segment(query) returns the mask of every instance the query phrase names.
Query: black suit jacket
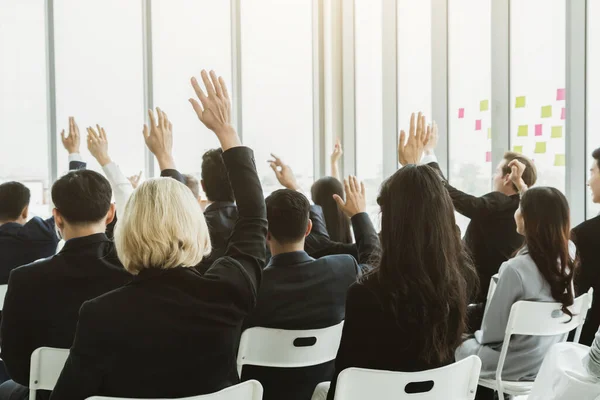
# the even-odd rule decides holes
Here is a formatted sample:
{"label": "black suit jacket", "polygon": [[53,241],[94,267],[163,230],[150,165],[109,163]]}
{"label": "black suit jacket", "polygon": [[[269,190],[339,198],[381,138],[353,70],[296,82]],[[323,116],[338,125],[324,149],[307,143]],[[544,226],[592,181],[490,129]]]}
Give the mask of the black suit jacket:
{"label": "black suit jacket", "polygon": [[[503,263],[512,257],[517,250],[523,245],[524,239],[516,230],[516,224],[514,220],[514,215],[519,206],[520,200],[519,195],[507,196],[499,192],[492,192],[480,197],[471,196],[453,187],[445,179],[445,184],[457,211],[471,220],[464,237],[464,241],[471,254],[478,273],[480,284],[479,296],[474,300],[478,302],[485,302],[491,277],[496,274]],[[427,164],[443,175],[437,163]]]}
{"label": "black suit jacket", "polygon": [[[335,255],[323,257],[316,260],[304,252],[287,253],[274,256],[263,273],[263,280],[256,307],[244,324],[246,328],[257,326],[271,328],[293,330],[320,329],[335,325],[344,320],[346,295],[347,290],[356,280],[363,270],[370,269],[364,264],[374,252],[379,251],[379,240],[367,213],[355,215],[352,220],[363,263],[361,267],[351,255]],[[334,369],[334,361],[313,367],[281,369],[245,366],[242,375],[242,380],[257,379],[263,384],[265,400],[287,399],[292,400],[309,400],[317,384],[331,379]]]}
{"label": "black suit jacket", "polygon": [[212,251],[210,255],[205,259],[201,263],[197,268],[200,272],[204,273],[216,260],[224,255],[227,247],[228,242],[238,217],[238,212],[236,204],[232,202],[213,202],[205,209],[204,213],[211,239]]}
{"label": "black suit jacket", "polygon": [[579,225],[572,230],[572,238],[577,248],[581,263],[579,271],[576,275],[575,281],[577,296],[587,292],[590,288],[594,289],[593,303],[582,331],[580,342],[590,347],[600,326],[600,294],[600,215]]}
{"label": "black suit jacket", "polygon": [[2,358],[12,379],[25,386],[29,385],[30,358],[33,351],[39,347],[45,346],[61,348],[69,348],[73,341],[77,324],[79,309],[84,302],[121,286],[131,280],[131,275],[123,268],[116,255],[113,243],[103,233],[69,240],[58,254],[48,259],[18,268],[12,271],[5,300],[0,330]]}
{"label": "black suit jacket", "polygon": [[310,219],[313,225],[311,232],[305,242],[305,250],[311,257],[320,258],[326,256],[338,254],[347,254],[352,256],[358,261],[358,249],[356,244],[349,244],[332,241],[329,235],[321,206],[316,205],[312,205],[310,209]]}
{"label": "black suit jacket", "polygon": [[82,306],[76,336],[68,359],[52,395],[54,399],[83,399],[95,395],[138,398],[183,397],[211,393],[237,383],[236,354],[243,320],[254,307],[264,265],[267,224],[265,204],[251,149],[237,146],[223,153],[223,157],[237,201],[239,216],[230,239],[225,256],[217,260],[204,275],[192,268],[178,268],[163,270],[155,267],[145,269],[128,285],[87,302]]}

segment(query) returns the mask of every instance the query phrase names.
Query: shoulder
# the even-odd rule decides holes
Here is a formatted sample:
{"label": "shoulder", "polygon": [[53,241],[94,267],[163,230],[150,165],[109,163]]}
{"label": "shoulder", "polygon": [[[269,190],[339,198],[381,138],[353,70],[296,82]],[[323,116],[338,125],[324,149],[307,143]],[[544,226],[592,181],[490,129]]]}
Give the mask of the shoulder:
{"label": "shoulder", "polygon": [[27,280],[29,284],[35,284],[36,280],[36,276],[46,275],[52,271],[48,269],[60,262],[56,255],[44,259],[38,260],[32,263],[21,266],[11,271],[10,276],[10,281],[13,282],[14,281]]}
{"label": "shoulder", "polygon": [[351,273],[354,277],[358,272],[358,264],[355,258],[350,255],[344,254],[337,255],[330,255],[319,258],[313,263],[320,265],[325,265],[330,268],[334,271],[342,273]]}
{"label": "shoulder", "polygon": [[510,259],[502,264],[499,270],[499,278],[510,276],[517,277],[522,280],[523,276],[527,271],[532,270],[537,270],[535,263],[529,254],[518,254],[514,257]]}
{"label": "shoulder", "polygon": [[582,223],[573,229],[573,233],[575,241],[583,240],[587,240],[592,238],[592,236],[595,241],[600,235],[600,216],[595,217]]}

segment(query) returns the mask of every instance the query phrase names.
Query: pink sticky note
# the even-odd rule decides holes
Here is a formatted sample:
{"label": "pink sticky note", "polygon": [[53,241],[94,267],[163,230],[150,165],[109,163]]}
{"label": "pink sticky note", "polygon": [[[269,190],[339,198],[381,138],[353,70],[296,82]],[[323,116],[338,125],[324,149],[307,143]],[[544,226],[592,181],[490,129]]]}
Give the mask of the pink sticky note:
{"label": "pink sticky note", "polygon": [[543,132],[543,125],[541,124],[536,124],[535,127],[535,136],[542,136]]}
{"label": "pink sticky note", "polygon": [[557,100],[565,100],[566,96],[566,89],[562,88],[563,89],[557,89]]}
{"label": "pink sticky note", "polygon": [[491,162],[492,160],[492,154],[489,150],[487,153],[486,151],[486,162]]}
{"label": "pink sticky note", "polygon": [[480,120],[476,120],[476,125],[475,130],[476,130],[480,131],[482,128],[482,121]]}
{"label": "pink sticky note", "polygon": [[566,119],[566,108],[563,107],[561,113],[561,119],[564,120]]}
{"label": "pink sticky note", "polygon": [[464,108],[459,108],[458,113],[458,118],[462,119],[463,118],[464,118],[465,111]]}

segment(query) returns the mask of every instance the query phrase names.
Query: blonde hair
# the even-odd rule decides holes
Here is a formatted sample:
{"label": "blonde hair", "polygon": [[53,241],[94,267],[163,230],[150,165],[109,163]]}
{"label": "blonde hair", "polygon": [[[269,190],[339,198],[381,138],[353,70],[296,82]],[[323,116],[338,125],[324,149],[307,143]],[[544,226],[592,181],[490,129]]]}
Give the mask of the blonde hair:
{"label": "blonde hair", "polygon": [[171,178],[159,178],[146,181],[135,190],[120,215],[116,226],[114,239],[118,255],[126,270],[135,275],[144,269],[150,268],[171,269],[179,266],[188,267],[196,266],[211,250],[210,237],[206,221],[197,200],[186,186]]}

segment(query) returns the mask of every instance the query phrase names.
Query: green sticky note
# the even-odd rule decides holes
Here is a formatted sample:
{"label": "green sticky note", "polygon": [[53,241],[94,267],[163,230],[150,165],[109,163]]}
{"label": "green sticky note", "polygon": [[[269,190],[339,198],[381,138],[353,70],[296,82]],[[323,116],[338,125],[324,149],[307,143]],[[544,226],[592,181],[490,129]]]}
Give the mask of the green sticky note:
{"label": "green sticky note", "polygon": [[489,109],[489,101],[487,100],[483,100],[481,101],[480,102],[480,111],[488,111]]}
{"label": "green sticky note", "polygon": [[523,152],[523,146],[514,146],[513,149],[514,152],[522,154]]}
{"label": "green sticky note", "polygon": [[566,161],[565,154],[556,154],[555,157],[554,166],[564,166],[566,165]]}
{"label": "green sticky note", "polygon": [[516,108],[524,108],[526,105],[526,96],[520,96],[516,98]]}
{"label": "green sticky note", "polygon": [[548,118],[552,117],[552,106],[550,105],[548,106],[543,106],[541,110],[541,117],[544,118]]}
{"label": "green sticky note", "polygon": [[563,136],[563,127],[561,126],[553,126],[551,130],[551,138],[562,138]]}
{"label": "green sticky note", "polygon": [[491,128],[488,128],[488,139],[491,139],[492,137]]}
{"label": "green sticky note", "polygon": [[520,125],[518,128],[518,132],[517,136],[522,137],[527,137],[528,135],[528,125]]}
{"label": "green sticky note", "polygon": [[535,148],[534,153],[538,154],[542,154],[546,153],[546,142],[537,142]]}

